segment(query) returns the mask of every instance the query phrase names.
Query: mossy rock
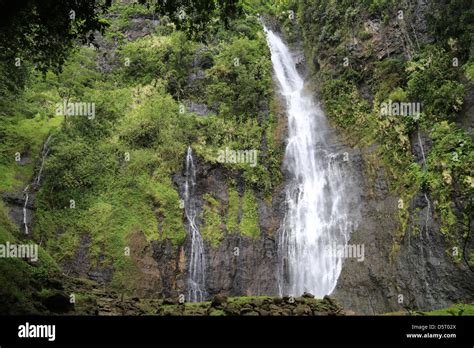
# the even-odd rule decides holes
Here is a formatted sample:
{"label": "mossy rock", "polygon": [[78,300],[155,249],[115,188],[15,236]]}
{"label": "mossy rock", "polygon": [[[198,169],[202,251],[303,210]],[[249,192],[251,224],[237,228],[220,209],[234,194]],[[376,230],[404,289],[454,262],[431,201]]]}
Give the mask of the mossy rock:
{"label": "mossy rock", "polygon": [[214,309],[208,312],[209,317],[210,316],[224,316],[227,314],[223,311],[225,310],[218,309]]}

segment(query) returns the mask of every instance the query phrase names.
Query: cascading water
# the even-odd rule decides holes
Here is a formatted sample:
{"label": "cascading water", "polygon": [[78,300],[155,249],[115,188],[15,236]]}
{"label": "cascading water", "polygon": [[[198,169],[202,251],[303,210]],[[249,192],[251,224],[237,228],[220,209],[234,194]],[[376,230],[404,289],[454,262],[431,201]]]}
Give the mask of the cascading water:
{"label": "cascading water", "polygon": [[344,254],[334,251],[345,249],[352,231],[355,227],[358,213],[353,210],[353,199],[354,195],[349,186],[349,178],[342,160],[343,155],[339,154],[329,140],[331,132],[322,110],[305,91],[305,82],[296,69],[296,63],[288,48],[279,37],[264,26],[276,78],[280,86],[281,94],[287,105],[288,127],[288,139],[285,156],[285,164],[290,176],[286,190],[286,199],[289,207],[279,234],[279,253],[280,257],[279,286],[280,295],[300,295],[306,291],[320,298],[333,291],[342,268]]}
{"label": "cascading water", "polygon": [[200,302],[206,299],[205,284],[205,270],[204,247],[203,240],[196,222],[196,217],[197,213],[195,197],[196,179],[196,169],[194,163],[191,147],[188,146],[186,158],[185,186],[184,195],[184,204],[185,214],[187,221],[187,229],[191,239],[191,254],[189,258],[189,265],[188,270],[189,274],[188,279],[188,289],[187,300],[190,302]]}
{"label": "cascading water", "polygon": [[40,168],[38,172],[38,174],[33,182],[33,184],[35,187],[39,186],[42,178],[42,175],[45,161],[49,153],[49,143],[51,139],[52,135],[49,135],[43,145],[43,147],[41,157],[41,163]]}
{"label": "cascading water", "polygon": [[37,175],[33,181],[32,185],[27,185],[23,191],[24,195],[23,216],[23,223],[25,234],[29,234],[28,219],[28,204],[30,197],[30,188],[35,190],[39,187],[42,177],[42,173],[44,168],[44,164],[47,157],[49,153],[49,143],[51,139],[52,135],[49,135],[43,145],[41,156],[41,161],[40,168]]}
{"label": "cascading water", "polygon": [[23,227],[24,225],[25,234],[29,234],[28,221],[28,211],[27,207],[29,199],[29,189],[30,185],[27,185],[23,191],[23,192],[25,195],[23,209]]}

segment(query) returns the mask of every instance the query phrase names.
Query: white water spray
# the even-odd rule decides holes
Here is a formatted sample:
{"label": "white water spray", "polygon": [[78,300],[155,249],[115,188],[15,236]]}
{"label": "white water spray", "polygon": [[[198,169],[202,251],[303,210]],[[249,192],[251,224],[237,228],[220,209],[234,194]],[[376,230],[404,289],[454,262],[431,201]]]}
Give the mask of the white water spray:
{"label": "white water spray", "polygon": [[187,227],[188,232],[191,237],[191,254],[189,260],[189,266],[188,289],[187,300],[190,302],[200,302],[206,299],[205,284],[205,270],[204,247],[203,240],[196,222],[196,215],[197,213],[195,197],[196,179],[196,169],[194,163],[191,146],[187,148],[186,162],[184,204],[185,214],[188,222]]}
{"label": "white water spray", "polygon": [[288,139],[285,156],[285,164],[290,175],[286,191],[288,210],[279,237],[279,253],[281,263],[279,273],[279,295],[300,295],[306,291],[320,298],[333,291],[342,268],[343,256],[334,253],[333,247],[346,248],[352,230],[356,227],[358,213],[352,209],[355,194],[351,190],[343,154],[329,141],[331,131],[321,109],[305,91],[304,81],[296,69],[296,64],[288,48],[279,37],[265,27],[266,34],[276,78],[280,86],[281,94],[287,105],[288,127]]}

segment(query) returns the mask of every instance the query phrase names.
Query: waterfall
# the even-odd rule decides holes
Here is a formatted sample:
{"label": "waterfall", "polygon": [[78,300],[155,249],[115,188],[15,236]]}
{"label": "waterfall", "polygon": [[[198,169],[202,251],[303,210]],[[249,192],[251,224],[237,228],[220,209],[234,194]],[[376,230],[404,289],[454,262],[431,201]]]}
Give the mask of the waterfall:
{"label": "waterfall", "polygon": [[285,165],[289,174],[286,190],[286,201],[288,209],[279,233],[278,248],[280,260],[279,277],[279,295],[300,295],[306,291],[320,298],[333,291],[342,268],[344,253],[335,251],[346,250],[350,235],[357,223],[357,209],[354,209],[354,194],[346,168],[348,164],[342,160],[342,156],[330,141],[331,130],[321,109],[305,91],[305,82],[297,71],[295,61],[289,49],[279,37],[264,26],[270,51],[275,76],[280,88],[281,95],[287,106],[288,128],[288,137],[285,155]]}
{"label": "waterfall", "polygon": [[29,201],[30,195],[30,188],[35,190],[39,187],[42,177],[42,173],[44,168],[44,164],[47,157],[49,153],[49,143],[51,139],[52,135],[50,134],[47,138],[43,144],[41,155],[41,161],[39,170],[37,175],[34,179],[31,185],[27,185],[23,191],[24,195],[23,216],[23,223],[25,234],[29,234],[28,219],[28,210],[27,206]]}
{"label": "waterfall", "polygon": [[205,271],[204,248],[204,244],[196,220],[197,211],[195,198],[196,180],[196,170],[191,147],[188,147],[186,157],[184,203],[185,214],[187,221],[187,229],[188,233],[191,238],[191,254],[189,258],[188,277],[188,291],[187,298],[189,302],[200,302],[206,299],[205,284]]}
{"label": "waterfall", "polygon": [[52,136],[50,135],[49,135],[43,145],[41,156],[41,161],[40,168],[36,177],[34,181],[33,180],[33,184],[36,188],[40,183],[42,178],[42,174],[44,166],[45,160],[49,153],[49,146],[48,146]]}
{"label": "waterfall", "polygon": [[23,191],[23,192],[25,195],[23,209],[23,222],[25,233],[25,234],[29,234],[28,221],[27,222],[28,216],[28,211],[27,206],[29,198],[29,189],[30,185],[27,185]]}

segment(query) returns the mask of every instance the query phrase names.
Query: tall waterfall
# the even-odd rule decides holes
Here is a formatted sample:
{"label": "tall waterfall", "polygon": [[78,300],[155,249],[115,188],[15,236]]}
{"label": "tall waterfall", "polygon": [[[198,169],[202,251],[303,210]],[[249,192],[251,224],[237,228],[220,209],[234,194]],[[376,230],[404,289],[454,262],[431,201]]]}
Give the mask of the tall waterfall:
{"label": "tall waterfall", "polygon": [[187,150],[186,161],[185,183],[184,198],[184,204],[185,214],[187,221],[187,229],[188,233],[191,238],[191,254],[189,258],[188,275],[188,289],[187,300],[190,302],[200,302],[206,299],[205,286],[205,270],[204,247],[203,240],[196,222],[196,217],[197,213],[195,196],[196,182],[196,169],[193,158],[192,150],[189,146]]}
{"label": "tall waterfall", "polygon": [[344,253],[334,252],[346,248],[350,235],[356,224],[356,212],[352,210],[352,194],[343,156],[330,142],[331,132],[322,110],[305,91],[305,82],[296,69],[296,63],[288,48],[280,38],[269,29],[265,28],[275,75],[280,87],[282,98],[286,102],[288,122],[288,138],[285,156],[285,165],[290,176],[287,184],[286,195],[288,210],[279,234],[279,253],[281,265],[279,271],[279,287],[280,295],[300,295],[305,291],[313,293],[317,297],[321,297],[333,291],[342,268]]}

